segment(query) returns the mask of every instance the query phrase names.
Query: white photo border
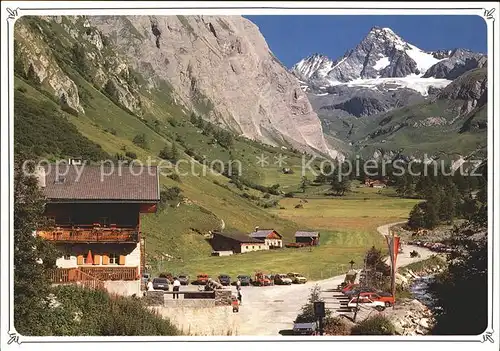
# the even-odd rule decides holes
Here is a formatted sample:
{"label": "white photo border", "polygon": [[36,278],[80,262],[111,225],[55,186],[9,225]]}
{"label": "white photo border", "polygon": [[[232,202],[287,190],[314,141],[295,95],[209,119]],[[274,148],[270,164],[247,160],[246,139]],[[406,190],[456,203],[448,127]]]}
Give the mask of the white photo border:
{"label": "white photo border", "polygon": [[[116,2],[62,2],[32,1],[16,2],[2,2],[1,16],[2,40],[2,73],[1,166],[1,280],[1,345],[7,349],[27,344],[86,343],[110,343],[207,342],[221,343],[236,342],[305,342],[320,346],[327,342],[373,342],[396,343],[400,342],[429,343],[473,343],[475,349],[498,349],[499,338],[499,290],[498,267],[499,239],[495,240],[499,233],[494,213],[498,201],[499,177],[494,171],[499,165],[498,133],[495,129],[495,118],[498,114],[498,97],[494,94],[499,82],[498,66],[498,27],[495,21],[500,12],[498,2],[453,3],[441,2],[418,3],[412,2],[369,3],[351,2],[153,2],[146,1]],[[488,260],[489,266],[488,327],[483,334],[476,336],[426,336],[408,337],[398,336],[380,337],[356,336],[340,337],[270,337],[248,336],[226,337],[143,337],[135,336],[113,337],[36,337],[19,335],[14,327],[13,316],[13,198],[13,112],[14,77],[13,68],[13,33],[15,21],[24,15],[138,15],[138,11],[142,15],[208,14],[215,15],[257,15],[262,14],[289,15],[293,14],[342,15],[476,15],[482,17],[487,24],[488,42],[488,198],[489,205],[488,222]]]}

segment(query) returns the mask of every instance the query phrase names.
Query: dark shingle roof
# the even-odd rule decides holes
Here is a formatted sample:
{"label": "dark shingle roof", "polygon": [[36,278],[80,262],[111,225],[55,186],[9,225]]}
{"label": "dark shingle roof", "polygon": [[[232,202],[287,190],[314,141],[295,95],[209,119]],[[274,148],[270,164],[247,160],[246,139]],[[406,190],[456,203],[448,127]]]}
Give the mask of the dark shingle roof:
{"label": "dark shingle roof", "polygon": [[[265,238],[275,230],[271,229],[261,229],[263,230],[258,230],[249,234],[251,238]],[[280,234],[276,232],[279,236],[281,236]]]}
{"label": "dark shingle roof", "polygon": [[235,232],[228,233],[214,232],[214,236],[216,234],[225,237],[233,239],[241,243],[263,243],[263,241],[258,239],[253,238],[243,233]]}
{"label": "dark shingle roof", "polygon": [[[50,167],[45,167],[45,187],[42,188],[45,195],[49,200],[54,201],[86,200],[103,201],[107,200],[114,201],[120,200],[127,201],[159,201],[159,194],[158,172],[156,166],[142,167],[138,166],[130,167],[127,165],[117,166],[113,168],[109,166],[104,167],[91,165],[64,165],[60,166],[58,174],[54,165],[50,165]],[[60,181],[55,181],[57,177]]]}
{"label": "dark shingle roof", "polygon": [[295,237],[318,237],[319,233],[320,232],[312,232],[302,231],[298,231],[295,233]]}

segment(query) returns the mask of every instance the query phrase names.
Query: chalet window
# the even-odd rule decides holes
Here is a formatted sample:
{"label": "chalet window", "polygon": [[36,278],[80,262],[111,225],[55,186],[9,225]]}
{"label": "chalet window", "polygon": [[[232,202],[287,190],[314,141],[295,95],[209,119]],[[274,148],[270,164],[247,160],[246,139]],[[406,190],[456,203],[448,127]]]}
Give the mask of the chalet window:
{"label": "chalet window", "polygon": [[113,254],[109,254],[109,264],[118,264],[119,262],[119,256],[117,254],[111,253]]}
{"label": "chalet window", "polygon": [[70,260],[71,258],[71,256],[69,255],[65,255],[63,256],[64,260]]}

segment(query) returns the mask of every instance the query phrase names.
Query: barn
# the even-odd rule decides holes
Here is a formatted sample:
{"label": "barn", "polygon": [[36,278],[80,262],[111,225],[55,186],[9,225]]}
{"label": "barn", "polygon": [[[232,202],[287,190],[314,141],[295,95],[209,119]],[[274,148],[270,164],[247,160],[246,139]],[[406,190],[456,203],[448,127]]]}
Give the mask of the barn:
{"label": "barn", "polygon": [[298,243],[307,244],[312,246],[316,246],[319,245],[320,236],[320,232],[301,231],[297,231],[295,234],[295,242]]}
{"label": "barn", "polygon": [[228,233],[214,232],[210,243],[214,251],[231,251],[235,253],[241,253],[264,250],[268,250],[270,248],[263,241],[258,239],[252,238],[245,234],[236,232],[232,233]]}

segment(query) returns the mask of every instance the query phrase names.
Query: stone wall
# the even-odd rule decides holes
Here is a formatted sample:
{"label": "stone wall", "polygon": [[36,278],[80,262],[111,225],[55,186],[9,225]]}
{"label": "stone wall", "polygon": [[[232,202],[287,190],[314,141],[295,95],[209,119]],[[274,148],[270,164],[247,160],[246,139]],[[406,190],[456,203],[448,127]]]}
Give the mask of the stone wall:
{"label": "stone wall", "polygon": [[216,306],[216,300],[212,299],[164,299],[163,304],[164,307],[173,308],[212,308]]}
{"label": "stone wall", "polygon": [[104,286],[110,294],[116,294],[124,296],[130,296],[134,295],[141,296],[141,280],[135,280],[133,281],[104,281]]}

